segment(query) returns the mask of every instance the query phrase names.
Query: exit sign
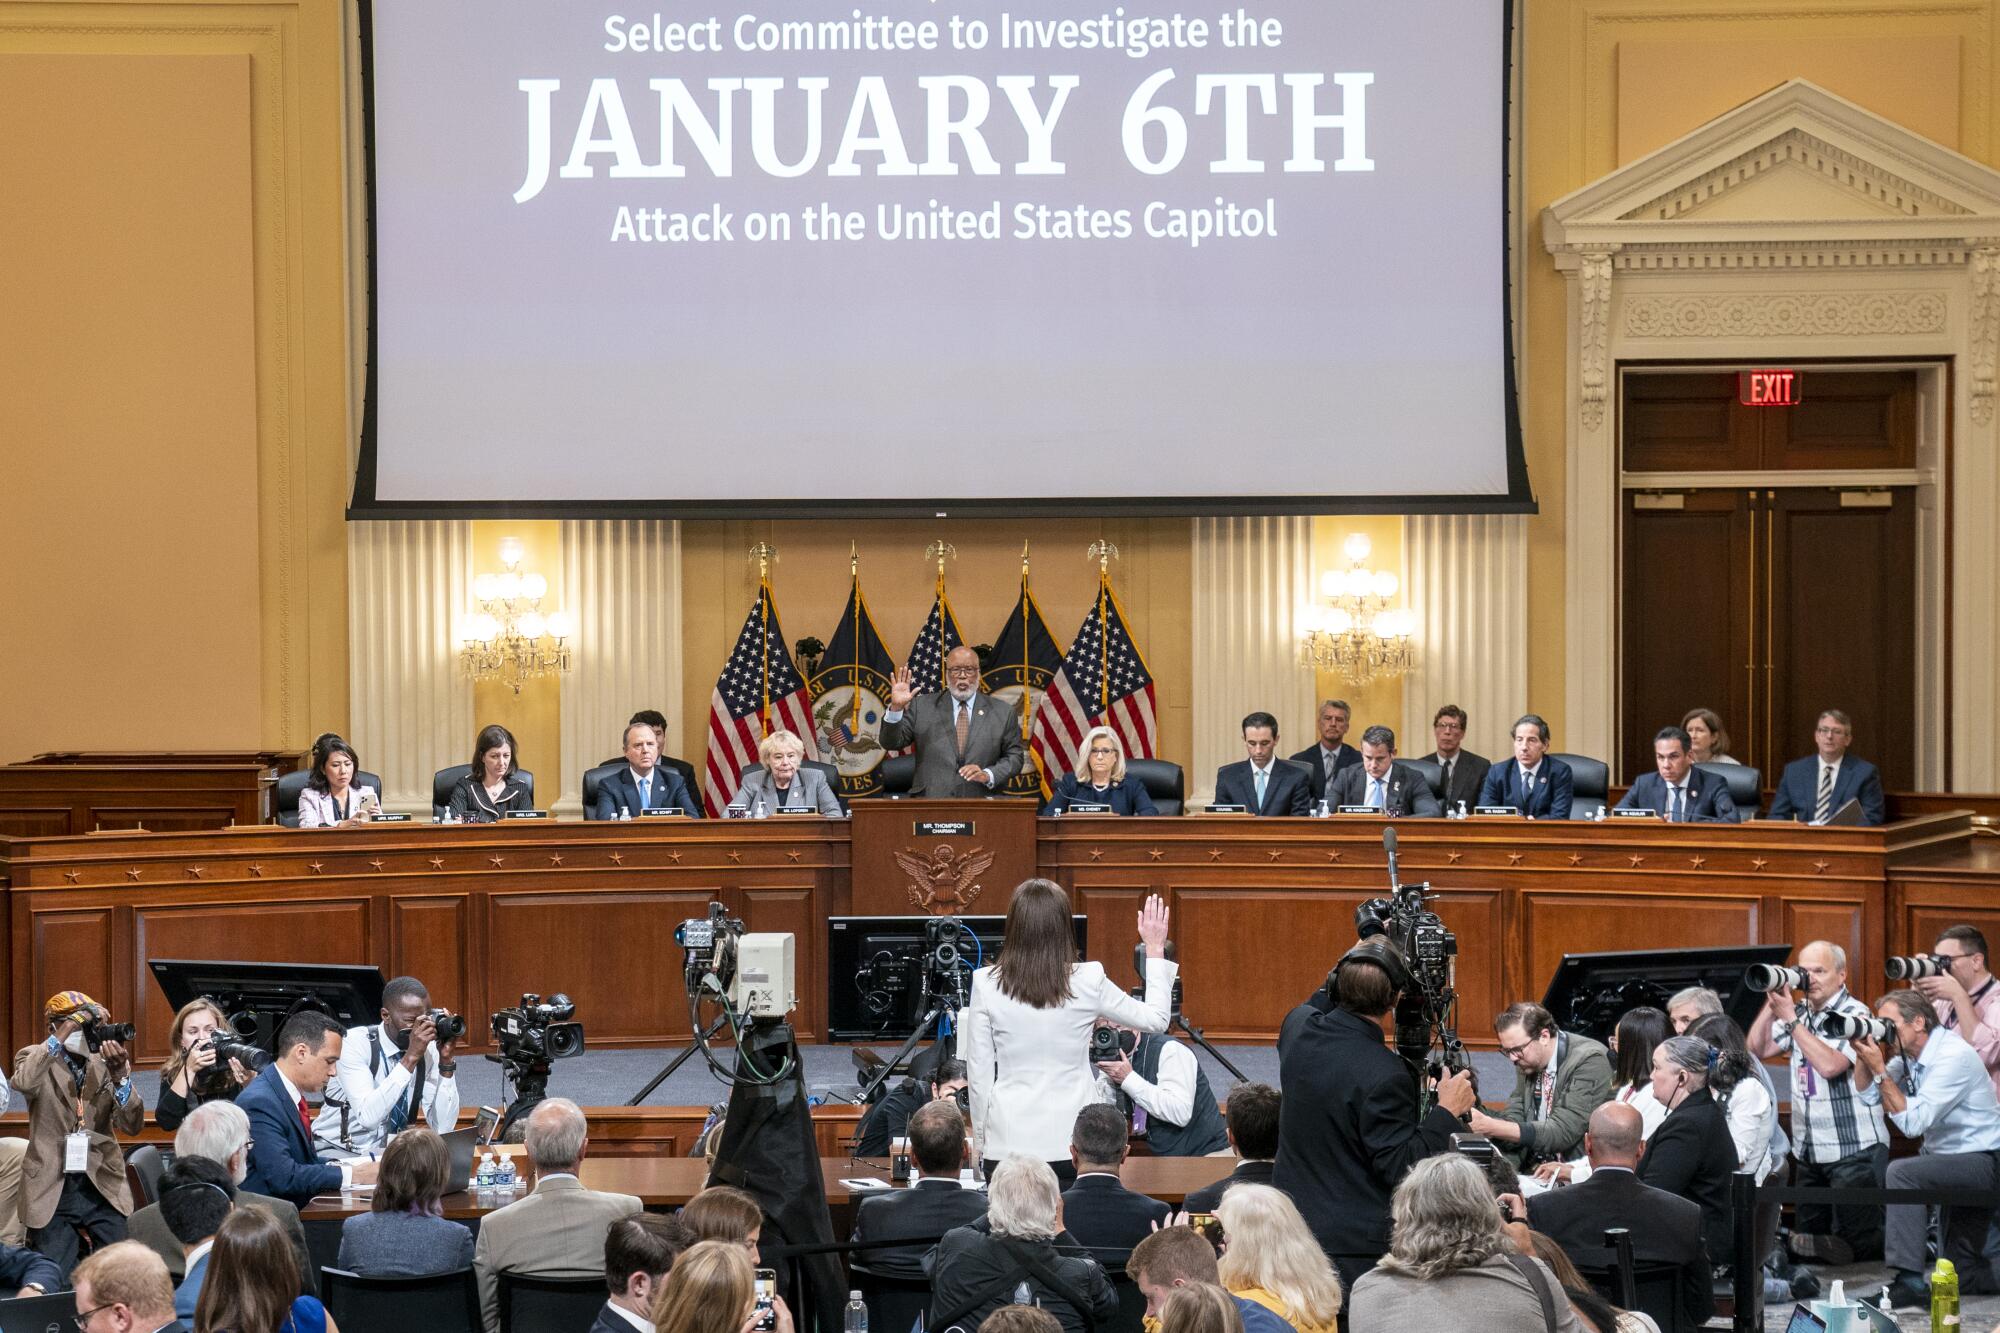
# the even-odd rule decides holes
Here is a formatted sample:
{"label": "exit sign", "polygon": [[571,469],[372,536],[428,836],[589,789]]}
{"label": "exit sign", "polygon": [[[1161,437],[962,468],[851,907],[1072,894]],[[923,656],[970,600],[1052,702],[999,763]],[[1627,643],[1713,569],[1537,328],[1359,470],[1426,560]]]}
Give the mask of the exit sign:
{"label": "exit sign", "polygon": [[1756,407],[1773,406],[1793,406],[1802,402],[1802,380],[1799,372],[1792,369],[1761,369],[1739,372],[1739,400],[1743,405]]}

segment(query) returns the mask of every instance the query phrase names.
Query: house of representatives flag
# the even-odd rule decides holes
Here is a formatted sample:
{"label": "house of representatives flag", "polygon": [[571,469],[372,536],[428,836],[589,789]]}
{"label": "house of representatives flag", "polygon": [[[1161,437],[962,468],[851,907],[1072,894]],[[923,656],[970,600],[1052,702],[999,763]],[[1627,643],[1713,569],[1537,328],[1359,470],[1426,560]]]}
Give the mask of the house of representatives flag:
{"label": "house of representatives flag", "polygon": [[1032,721],[1031,748],[1043,770],[1052,776],[1074,771],[1083,735],[1095,725],[1109,725],[1120,738],[1128,757],[1154,757],[1157,740],[1154,685],[1106,577],[1101,576],[1098,594]]}
{"label": "house of representatives flag", "polygon": [[[1032,718],[1041,705],[1051,681],[1063,665],[1063,655],[1053,639],[1030,589],[1024,563],[1021,591],[1016,607],[995,639],[982,676],[982,688],[1013,709],[1020,721],[1024,741],[1029,740]],[[998,790],[1002,795],[1047,797],[1052,794],[1053,777],[1042,771],[1038,753],[1035,761]]]}
{"label": "house of representatives flag", "polygon": [[878,768],[885,753],[877,739],[894,662],[872,621],[856,575],[842,618],[820,660],[820,668],[812,678],[814,735],[821,759],[839,768],[841,796],[848,799],[881,793]]}
{"label": "house of representatives flag", "polygon": [[713,690],[703,788],[704,807],[710,817],[717,817],[740,788],[739,774],[745,765],[756,761],[759,742],[772,730],[783,728],[809,739],[814,733],[808,690],[785,643],[769,582],[765,580]]}

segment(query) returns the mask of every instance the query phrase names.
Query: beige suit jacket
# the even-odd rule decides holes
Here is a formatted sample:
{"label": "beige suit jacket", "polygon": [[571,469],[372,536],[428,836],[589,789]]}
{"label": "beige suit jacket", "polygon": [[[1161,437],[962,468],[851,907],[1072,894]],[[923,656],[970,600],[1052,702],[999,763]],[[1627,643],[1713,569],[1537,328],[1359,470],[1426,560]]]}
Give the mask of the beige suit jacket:
{"label": "beige suit jacket", "polygon": [[611,1222],[644,1209],[638,1196],[589,1190],[574,1176],[562,1175],[540,1180],[531,1194],[482,1218],[476,1242],[474,1262],[486,1328],[492,1333],[499,1331],[498,1273],[505,1271],[547,1276],[586,1276],[603,1274],[606,1235]]}
{"label": "beige suit jacket", "polygon": [[136,1090],[122,1107],[115,1100],[115,1086],[100,1055],[89,1056],[80,1094],[66,1059],[51,1052],[45,1043],[37,1043],[18,1052],[13,1083],[16,1092],[28,1101],[28,1143],[20,1192],[20,1220],[29,1228],[45,1227],[53,1215],[63,1189],[64,1140],[77,1126],[78,1102],[82,1101],[84,1127],[91,1133],[86,1176],[108,1203],[127,1216],[133,1211],[123,1154],[113,1134],[137,1135],[144,1128],[144,1104]]}

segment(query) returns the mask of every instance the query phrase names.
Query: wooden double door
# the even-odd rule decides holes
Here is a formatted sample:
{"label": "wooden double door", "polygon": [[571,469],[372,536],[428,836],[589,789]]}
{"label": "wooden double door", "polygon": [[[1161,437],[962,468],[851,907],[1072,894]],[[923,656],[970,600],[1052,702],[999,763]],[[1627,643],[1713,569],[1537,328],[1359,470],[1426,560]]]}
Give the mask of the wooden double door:
{"label": "wooden double door", "polygon": [[[1730,754],[1762,771],[1770,787],[1785,762],[1813,752],[1813,728],[1820,710],[1839,707],[1854,719],[1856,753],[1878,764],[1890,789],[1910,789],[1915,779],[1917,584],[1917,505],[1915,485],[1841,485],[1838,472],[1865,469],[1876,477],[1913,466],[1916,403],[1914,371],[1813,375],[1802,407],[1763,410],[1737,404],[1735,373],[1626,375],[1625,472],[1672,475],[1677,485],[1626,490],[1623,515],[1622,776],[1627,781],[1652,767],[1652,734],[1700,705],[1720,712],[1731,739]],[[1703,472],[1756,475],[1759,485],[1701,485]],[[1812,472],[1812,484],[1786,484],[1801,472]]]}

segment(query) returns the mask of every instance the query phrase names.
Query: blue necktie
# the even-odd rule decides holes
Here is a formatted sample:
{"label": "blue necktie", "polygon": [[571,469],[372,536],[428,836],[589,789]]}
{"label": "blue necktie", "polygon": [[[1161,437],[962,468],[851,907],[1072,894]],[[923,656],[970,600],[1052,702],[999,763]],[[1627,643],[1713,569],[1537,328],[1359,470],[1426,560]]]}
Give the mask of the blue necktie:
{"label": "blue necktie", "polygon": [[641,810],[649,808],[650,798],[650,776],[640,778],[638,783],[639,803]]}
{"label": "blue necktie", "polygon": [[1267,772],[1260,771],[1255,774],[1256,805],[1260,813],[1265,799]]}
{"label": "blue necktie", "polygon": [[1385,809],[1382,788],[1382,783],[1380,779],[1371,778],[1368,800],[1370,806],[1377,809]]}
{"label": "blue necktie", "polygon": [[1684,805],[1684,788],[1676,786],[1672,789],[1671,810],[1669,817],[1670,822],[1684,822],[1685,818]]}

